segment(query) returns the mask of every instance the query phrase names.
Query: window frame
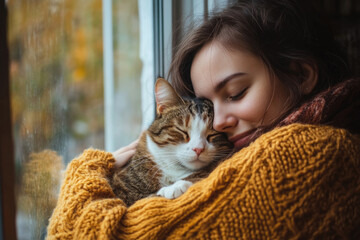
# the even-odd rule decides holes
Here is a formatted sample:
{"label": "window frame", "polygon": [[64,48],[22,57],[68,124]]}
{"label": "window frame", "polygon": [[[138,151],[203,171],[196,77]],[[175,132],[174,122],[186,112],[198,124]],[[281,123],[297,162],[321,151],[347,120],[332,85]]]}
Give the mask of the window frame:
{"label": "window frame", "polygon": [[0,112],[4,113],[0,120],[0,174],[0,187],[1,217],[0,239],[16,239],[16,212],[15,189],[15,174],[12,129],[10,103],[10,89],[9,66],[9,52],[7,38],[7,10],[5,1],[1,1],[0,6],[0,75],[2,80],[0,91]]}

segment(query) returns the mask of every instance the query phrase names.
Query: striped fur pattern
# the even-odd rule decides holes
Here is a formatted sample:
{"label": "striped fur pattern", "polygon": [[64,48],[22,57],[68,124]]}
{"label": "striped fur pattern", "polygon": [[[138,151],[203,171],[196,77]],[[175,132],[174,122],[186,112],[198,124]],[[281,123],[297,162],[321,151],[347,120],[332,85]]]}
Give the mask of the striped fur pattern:
{"label": "striped fur pattern", "polygon": [[125,167],[116,170],[111,180],[111,184],[116,195],[123,200],[129,206],[139,199],[147,197],[151,195],[158,195],[171,199],[176,198],[183,194],[193,183],[207,176],[218,163],[231,155],[233,145],[227,139],[226,135],[216,131],[212,128],[213,118],[213,112],[212,103],[207,100],[192,99],[188,100],[181,99],[172,88],[170,84],[163,79],[159,79],[156,84],[157,117],[149,128],[142,134],[135,154]]}

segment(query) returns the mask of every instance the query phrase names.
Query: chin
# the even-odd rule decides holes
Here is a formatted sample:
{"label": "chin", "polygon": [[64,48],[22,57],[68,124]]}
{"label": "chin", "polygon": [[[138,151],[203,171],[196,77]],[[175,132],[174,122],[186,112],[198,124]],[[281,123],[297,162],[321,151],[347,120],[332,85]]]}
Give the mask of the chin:
{"label": "chin", "polygon": [[196,159],[192,161],[187,163],[185,166],[194,171],[198,170],[208,165],[209,164],[198,159]]}

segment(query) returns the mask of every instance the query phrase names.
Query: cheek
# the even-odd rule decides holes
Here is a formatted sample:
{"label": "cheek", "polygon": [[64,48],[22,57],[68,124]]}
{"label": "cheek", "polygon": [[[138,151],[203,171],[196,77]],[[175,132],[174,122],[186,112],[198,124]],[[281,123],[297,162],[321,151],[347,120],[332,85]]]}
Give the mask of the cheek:
{"label": "cheek", "polygon": [[190,140],[190,142],[186,143],[184,143],[176,145],[174,150],[173,153],[175,153],[175,156],[178,161],[183,162],[185,161],[186,162],[187,160],[195,155],[195,153],[192,149],[193,147]]}
{"label": "cheek", "polygon": [[236,104],[237,103],[234,103],[233,110],[235,112],[239,119],[255,123],[261,122],[267,109],[270,102],[270,98],[269,100],[266,96],[260,97],[256,96],[252,96],[250,95],[245,98],[241,101]]}
{"label": "cheek", "polygon": [[254,122],[262,122],[267,112],[272,105],[275,105],[272,103],[273,93],[273,89],[270,84],[269,80],[265,81],[258,81],[258,83],[252,90],[244,100],[243,105],[244,103],[244,111],[249,117]]}
{"label": "cheek", "polygon": [[277,99],[276,94],[271,104],[266,112],[266,114],[263,123],[266,124],[270,124],[270,123],[278,118],[284,110],[285,108],[285,104],[286,100],[278,98]]}

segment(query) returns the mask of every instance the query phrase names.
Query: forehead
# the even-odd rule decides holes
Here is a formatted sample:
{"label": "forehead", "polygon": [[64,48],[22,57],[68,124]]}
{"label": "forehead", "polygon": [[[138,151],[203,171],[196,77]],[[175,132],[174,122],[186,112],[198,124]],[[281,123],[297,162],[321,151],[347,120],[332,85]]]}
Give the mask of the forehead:
{"label": "forehead", "polygon": [[264,71],[265,65],[261,59],[248,51],[244,49],[230,49],[226,48],[216,41],[212,41],[204,46],[195,56],[191,68],[191,80],[197,97],[207,97],[203,94],[210,91],[214,91],[216,86],[222,81],[233,74],[239,73],[252,74]]}

